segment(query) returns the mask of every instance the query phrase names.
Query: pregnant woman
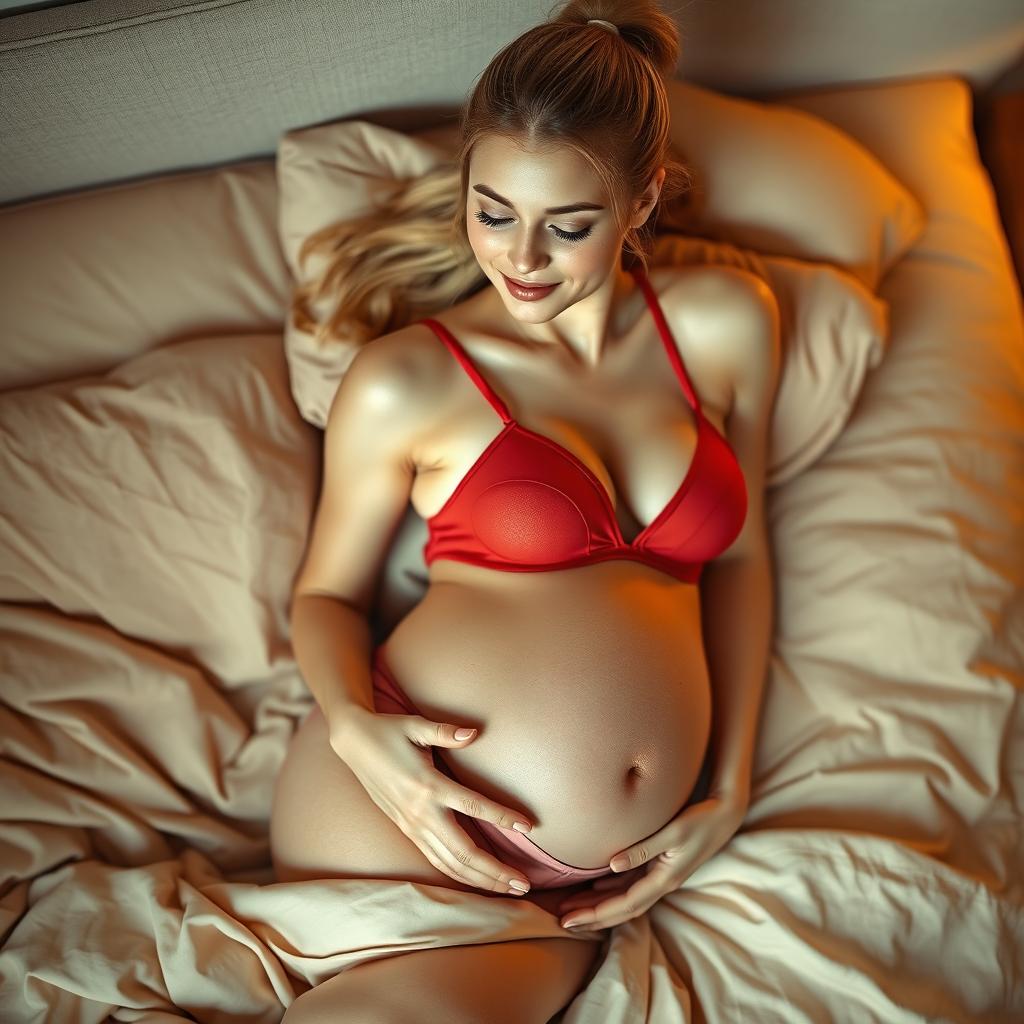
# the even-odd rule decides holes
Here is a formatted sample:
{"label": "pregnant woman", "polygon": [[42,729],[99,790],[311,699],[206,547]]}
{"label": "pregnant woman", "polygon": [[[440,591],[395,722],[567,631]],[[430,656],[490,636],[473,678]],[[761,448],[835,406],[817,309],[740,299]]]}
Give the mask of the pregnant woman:
{"label": "pregnant woman", "polygon": [[[703,267],[646,269],[640,230],[650,223],[666,188],[679,192],[687,172],[668,155],[668,108],[663,76],[675,67],[679,39],[673,21],[652,4],[575,2],[504,48],[486,69],[463,113],[463,142],[445,205],[411,187],[373,224],[336,239],[333,282],[354,309],[368,296],[448,287],[447,302],[430,293],[436,314],[378,337],[358,350],[337,391],[326,426],[322,494],[291,607],[296,659],[317,703],[293,738],[274,796],[271,845],[279,880],[350,877],[401,879],[509,899],[529,899],[579,928],[563,937],[418,950],[365,963],[321,983],[293,1003],[286,1020],[548,1022],[584,985],[609,927],[641,914],[725,844],[744,819],[773,602],[763,506],[767,430],[779,371],[778,311],[768,287],[747,271]],[[386,555],[409,502],[427,523],[427,591],[375,649],[369,625]],[[461,244],[449,263],[417,239],[448,208]]]}

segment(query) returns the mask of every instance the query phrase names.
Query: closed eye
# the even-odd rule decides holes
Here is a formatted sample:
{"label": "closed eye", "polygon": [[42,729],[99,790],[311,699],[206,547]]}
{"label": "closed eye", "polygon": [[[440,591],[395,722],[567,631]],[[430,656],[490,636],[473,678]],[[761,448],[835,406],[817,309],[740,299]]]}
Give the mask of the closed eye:
{"label": "closed eye", "polygon": [[[572,243],[581,242],[591,234],[592,228],[588,227],[580,231],[574,232],[566,232],[553,225],[552,229],[557,236],[564,241]],[[511,218],[494,218],[482,211],[477,211],[475,217],[482,223],[489,227],[496,227],[510,222]]]}

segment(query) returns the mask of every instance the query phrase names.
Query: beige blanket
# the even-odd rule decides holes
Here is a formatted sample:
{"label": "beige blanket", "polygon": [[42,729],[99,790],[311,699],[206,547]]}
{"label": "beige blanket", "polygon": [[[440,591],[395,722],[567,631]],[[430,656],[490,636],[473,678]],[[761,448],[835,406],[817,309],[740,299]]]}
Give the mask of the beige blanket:
{"label": "beige blanket", "polygon": [[[280,334],[197,336],[129,360],[110,376],[71,379],[0,395],[0,1013],[2,1021],[275,1021],[306,987],[368,960],[421,948],[564,934],[553,917],[527,902],[393,881],[343,879],[275,885],[269,868],[267,828],[272,786],[294,725],[311,703],[288,646],[286,606],[317,492],[320,434],[300,420],[289,391]],[[943,1022],[1005,1024],[1024,1019],[1024,709],[1024,318],[982,178],[897,168],[930,206],[927,232],[881,284],[893,325],[888,355],[869,377],[846,429],[816,464],[768,494],[768,518],[776,565],[777,616],[748,819],[728,846],[649,912],[600,936],[597,973],[564,1013],[564,1024],[779,1024]]]}

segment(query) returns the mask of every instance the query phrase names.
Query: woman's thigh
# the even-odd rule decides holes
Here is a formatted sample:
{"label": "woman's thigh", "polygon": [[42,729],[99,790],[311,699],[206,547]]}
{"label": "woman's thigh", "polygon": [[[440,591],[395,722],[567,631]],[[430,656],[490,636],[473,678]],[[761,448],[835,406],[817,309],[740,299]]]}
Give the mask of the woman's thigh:
{"label": "woman's thigh", "polygon": [[[544,1024],[576,995],[603,946],[599,941],[565,937],[476,944],[420,950],[367,962],[331,978],[301,996],[287,1014],[287,1023],[344,1020],[353,1024],[388,1021],[509,1022]],[[415,844],[373,803],[356,777],[330,748],[324,716],[315,707],[295,733],[276,783],[271,818],[271,850],[278,881],[341,877],[389,878],[434,884],[495,898],[528,899],[555,915],[557,904],[578,887],[536,891],[523,896],[501,896],[458,881],[434,868]]]}
{"label": "woman's thigh", "polygon": [[284,881],[340,877],[390,878],[443,886],[493,898],[526,899],[557,916],[557,906],[569,895],[585,887],[587,883],[547,890],[532,890],[524,896],[504,895],[459,881],[435,868],[422,852],[370,798],[360,782],[329,745],[326,721],[316,706],[297,729],[276,780],[270,823],[270,846],[277,880]]}
{"label": "woman's thigh", "polygon": [[316,706],[296,730],[276,780],[270,823],[270,843],[275,872],[279,881],[342,877],[390,878],[441,885],[466,891],[483,892],[474,886],[460,882],[436,869],[420,850],[370,798],[356,776],[330,747],[325,718]]}
{"label": "woman's thigh", "polygon": [[356,966],[324,982],[302,995],[287,1012],[282,1024],[435,1024],[547,1024],[570,1003],[588,980],[604,944],[595,941],[549,938],[425,949],[380,959]]}

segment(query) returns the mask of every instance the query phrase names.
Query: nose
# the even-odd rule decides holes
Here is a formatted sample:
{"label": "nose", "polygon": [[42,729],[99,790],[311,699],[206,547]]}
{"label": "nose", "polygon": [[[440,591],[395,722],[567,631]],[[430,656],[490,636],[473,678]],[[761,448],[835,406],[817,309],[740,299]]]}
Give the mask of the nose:
{"label": "nose", "polygon": [[529,233],[521,233],[509,253],[509,263],[521,278],[527,279],[533,274],[543,269],[549,262],[548,258],[534,236]]}

